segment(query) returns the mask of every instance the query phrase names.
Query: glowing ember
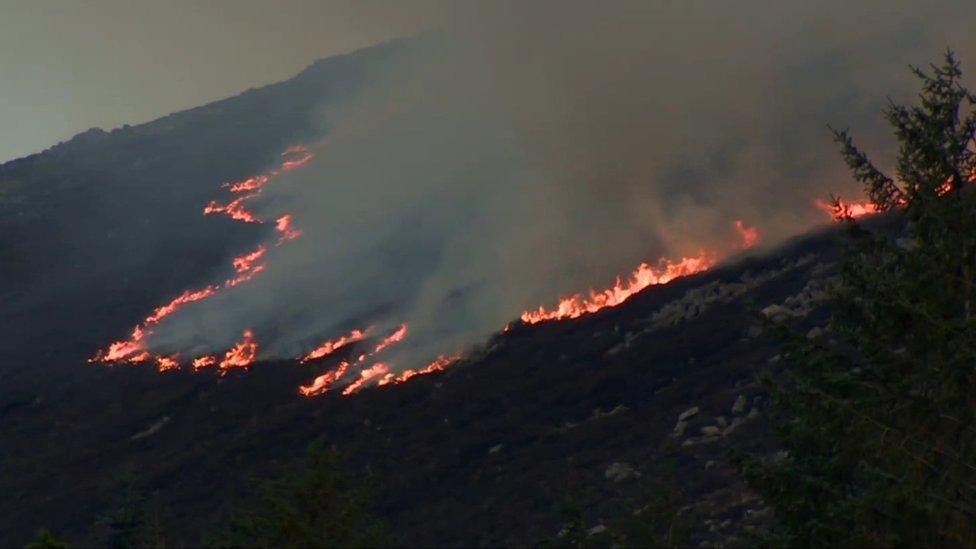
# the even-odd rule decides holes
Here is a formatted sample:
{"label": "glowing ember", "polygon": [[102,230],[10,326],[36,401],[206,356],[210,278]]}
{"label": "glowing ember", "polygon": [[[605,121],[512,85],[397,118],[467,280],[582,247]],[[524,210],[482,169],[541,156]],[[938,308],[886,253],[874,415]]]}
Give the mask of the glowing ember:
{"label": "glowing ember", "polygon": [[335,340],[326,341],[322,344],[303,357],[299,362],[304,363],[326,357],[330,355],[339,349],[349,344],[363,340],[366,336],[365,332],[360,330],[353,330],[352,332]]}
{"label": "glowing ember", "polygon": [[277,244],[280,245],[285,242],[293,240],[301,235],[301,231],[292,227],[291,222],[292,216],[288,214],[280,217],[276,220],[275,229],[280,234]]}
{"label": "glowing ember", "polygon": [[618,277],[613,287],[600,291],[591,289],[587,298],[577,294],[561,299],[555,308],[548,310],[540,306],[537,310],[522,312],[521,319],[524,323],[533,324],[543,321],[574,318],[606,308],[616,306],[648,286],[666,283],[676,278],[689,275],[706,270],[716,263],[715,259],[703,251],[697,257],[686,257],[677,262],[660,259],[657,268],[642,262],[637,268],[626,283]]}
{"label": "glowing ember", "polygon": [[156,359],[157,367],[159,372],[162,372],[179,368],[179,364],[175,357],[176,356],[157,356]]}
{"label": "glowing ember", "polygon": [[347,396],[356,393],[361,389],[370,381],[380,377],[389,372],[388,366],[383,363],[377,363],[362,370],[359,378],[349,385],[342,391],[342,395]]}
{"label": "glowing ember", "polygon": [[198,370],[212,366],[216,365],[217,361],[216,356],[205,356],[194,359],[191,364],[194,371]]}
{"label": "glowing ember", "polygon": [[253,341],[253,333],[248,329],[243,332],[243,339],[227,352],[219,364],[220,369],[226,371],[232,368],[245,368],[251,365],[255,358],[257,351],[257,343]]}
{"label": "glowing ember", "polygon": [[742,248],[748,249],[754,246],[759,241],[759,232],[757,228],[751,228],[746,226],[742,220],[735,220],[733,224],[742,241]]}

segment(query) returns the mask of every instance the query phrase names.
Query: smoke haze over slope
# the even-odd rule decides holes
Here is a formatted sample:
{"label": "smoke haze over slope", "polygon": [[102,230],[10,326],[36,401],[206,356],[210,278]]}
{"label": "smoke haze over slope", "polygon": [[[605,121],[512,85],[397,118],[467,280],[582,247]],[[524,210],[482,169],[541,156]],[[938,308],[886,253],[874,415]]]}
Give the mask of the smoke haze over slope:
{"label": "smoke haze over slope", "polygon": [[328,136],[309,165],[270,185],[258,213],[292,212],[304,236],[287,246],[272,250],[268,270],[248,286],[189,309],[162,327],[153,342],[161,348],[212,352],[233,343],[245,327],[253,327],[266,356],[300,356],[321,340],[370,324],[386,330],[408,322],[412,334],[393,356],[394,366],[406,367],[478,342],[524,310],[591,286],[604,287],[642,261],[696,254],[702,248],[727,253],[735,248],[734,218],[759,227],[765,242],[774,242],[823,220],[810,201],[829,192],[858,193],[842,167],[825,125],[850,126],[870,152],[887,145],[877,116],[885,101],[884,90],[913,90],[906,64],[936,60],[947,45],[955,47],[965,64],[976,52],[962,31],[974,20],[959,2],[924,8],[886,3],[852,9],[839,3],[814,8],[798,3],[754,3],[745,8],[694,4],[618,4],[611,13],[588,4],[493,5],[468,9],[444,28],[413,41],[410,54],[351,102],[321,110],[317,119]]}

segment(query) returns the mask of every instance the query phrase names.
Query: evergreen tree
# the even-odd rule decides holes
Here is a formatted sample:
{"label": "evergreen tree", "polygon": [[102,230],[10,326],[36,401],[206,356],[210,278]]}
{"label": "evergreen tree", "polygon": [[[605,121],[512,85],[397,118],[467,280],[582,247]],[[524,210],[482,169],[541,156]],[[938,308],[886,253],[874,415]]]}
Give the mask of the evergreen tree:
{"label": "evergreen tree", "polygon": [[284,469],[279,475],[257,482],[258,496],[251,506],[233,512],[227,525],[215,545],[237,547],[376,547],[382,542],[383,524],[370,513],[370,483],[357,480],[342,473],[339,453],[311,444],[300,467]]}
{"label": "evergreen tree", "polygon": [[[847,131],[834,132],[846,162],[877,208],[894,219],[868,229],[847,215],[847,239],[831,294],[832,319],[822,336],[810,340],[780,324],[773,328],[784,340],[788,371],[769,386],[774,402],[772,419],[789,456],[775,463],[740,454],[734,460],[776,510],[776,524],[766,536],[769,543],[809,546],[860,545],[976,545],[976,285],[976,193],[966,186],[975,176],[976,97],[962,86],[960,65],[949,51],[943,64],[928,71],[912,68],[922,85],[918,105],[889,105],[885,114],[899,142],[895,178],[884,174],[857,148]],[[843,215],[845,207],[835,200],[835,208]]]}

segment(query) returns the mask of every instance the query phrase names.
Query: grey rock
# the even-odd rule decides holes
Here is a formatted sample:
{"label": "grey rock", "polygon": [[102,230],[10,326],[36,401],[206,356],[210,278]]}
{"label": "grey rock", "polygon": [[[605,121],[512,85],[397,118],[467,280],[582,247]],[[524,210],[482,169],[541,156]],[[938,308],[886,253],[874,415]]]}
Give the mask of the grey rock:
{"label": "grey rock", "polygon": [[716,426],[711,425],[709,426],[705,426],[700,429],[701,433],[706,436],[717,436],[722,433],[722,429]]}
{"label": "grey rock", "polygon": [[699,413],[699,407],[695,406],[681,413],[678,418],[678,421],[683,421],[695,416]]}
{"label": "grey rock", "polygon": [[748,403],[744,395],[739,394],[736,399],[731,409],[732,414],[738,415],[744,412]]}

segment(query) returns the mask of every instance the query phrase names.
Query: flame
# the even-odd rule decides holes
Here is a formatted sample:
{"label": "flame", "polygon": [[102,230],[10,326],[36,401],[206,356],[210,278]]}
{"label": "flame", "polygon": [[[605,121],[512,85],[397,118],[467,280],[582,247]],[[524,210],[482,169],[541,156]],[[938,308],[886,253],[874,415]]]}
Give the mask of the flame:
{"label": "flame", "polygon": [[260,189],[270,181],[270,176],[267,174],[260,174],[238,182],[232,182],[223,184],[221,187],[228,188],[231,193],[238,193],[250,191],[255,191]]}
{"label": "flame", "polygon": [[143,321],[143,326],[155,324],[173,313],[181,307],[186,304],[201,300],[214,294],[219,289],[212,285],[199,290],[187,290],[163,306],[156,308],[152,314]]}
{"label": "flame", "polygon": [[376,385],[383,386],[391,383],[396,384],[403,383],[416,376],[428,374],[437,371],[441,371],[459,360],[460,356],[449,356],[441,355],[424,367],[418,370],[407,369],[398,375],[390,373],[386,374]]}
{"label": "flame", "polygon": [[224,214],[236,221],[247,223],[261,223],[261,220],[244,208],[244,202],[259,195],[259,191],[253,193],[241,196],[224,205],[220,205],[216,200],[213,200],[204,207],[203,215]]}
{"label": "flame", "polygon": [[217,362],[216,356],[208,355],[210,356],[205,356],[194,359],[191,364],[194,371],[198,370],[215,365]]}
{"label": "flame", "polygon": [[385,364],[380,362],[362,370],[359,378],[349,385],[342,391],[342,395],[347,396],[355,393],[364,387],[366,383],[389,372],[389,367]]}
{"label": "flame", "polygon": [[759,241],[759,233],[758,229],[753,227],[751,228],[746,226],[742,220],[738,219],[733,222],[734,228],[738,233],[742,241],[741,245],[743,249],[748,249],[754,246]]}
{"label": "flame", "polygon": [[[267,249],[263,244],[253,251],[234,258],[231,262],[237,276],[226,280],[222,285],[210,285],[198,290],[187,290],[166,304],[158,307],[134,328],[129,339],[111,343],[106,349],[97,351],[87,362],[114,363],[122,362],[139,363],[154,357],[145,348],[145,337],[152,333],[150,327],[176,312],[184,305],[210,297],[220,290],[234,287],[251,279],[267,267],[262,261]],[[285,158],[279,168],[240,181],[225,183],[220,186],[239,196],[223,205],[212,199],[203,210],[204,215],[224,214],[237,221],[248,223],[263,223],[260,219],[246,209],[243,203],[260,195],[263,187],[282,171],[288,171],[308,163],[314,155],[303,145],[294,145],[286,149],[281,155]],[[246,367],[253,360],[258,345],[251,340],[251,332],[247,330],[243,341],[229,351],[219,365],[222,370],[232,367]],[[301,233],[291,225],[291,215],[285,214],[276,220],[275,228],[280,233],[279,244],[297,237]],[[175,357],[154,356],[161,371],[179,367]],[[196,370],[213,365],[217,362],[216,356],[195,358],[190,365]]]}
{"label": "flame", "polygon": [[291,224],[292,217],[289,213],[280,217],[276,220],[275,229],[280,234],[277,244],[280,245],[285,242],[293,240],[302,234],[301,230],[293,228]]}
{"label": "flame", "polygon": [[375,355],[380,353],[391,345],[401,342],[406,336],[408,328],[407,324],[401,324],[396,331],[382,340],[374,349],[371,354]]}
{"label": "flame", "polygon": [[333,384],[344,376],[350,366],[349,361],[342,361],[336,369],[327,372],[315,378],[311,384],[299,387],[299,394],[308,397],[324,394],[330,387]]}
{"label": "flame", "polygon": [[879,211],[876,205],[870,201],[860,202],[845,202],[838,199],[836,203],[829,203],[820,199],[814,199],[815,206],[829,215],[835,220],[858,218],[876,213]]}
{"label": "flame", "polygon": [[179,364],[175,356],[157,356],[156,359],[157,367],[159,372],[162,372],[179,368]]}
{"label": "flame", "polygon": [[252,364],[255,358],[257,351],[257,343],[253,341],[253,335],[250,329],[246,329],[243,333],[242,340],[225,353],[224,357],[220,362],[218,367],[225,372],[231,368],[246,368]]}
{"label": "flame", "polygon": [[341,337],[335,340],[330,340],[325,342],[310,352],[299,361],[304,363],[326,357],[330,355],[339,349],[349,344],[363,340],[366,336],[366,332],[359,330],[352,330],[349,334]]}
{"label": "flame", "polygon": [[548,310],[541,306],[536,310],[522,312],[521,319],[524,323],[533,324],[548,320],[571,319],[609,307],[614,307],[649,286],[666,283],[676,278],[689,275],[706,270],[716,263],[716,259],[702,250],[697,257],[686,257],[674,262],[663,258],[659,260],[657,268],[643,262],[632,273],[629,280],[625,283],[618,277],[613,287],[599,291],[591,289],[587,298],[578,293],[561,299],[555,308]]}

